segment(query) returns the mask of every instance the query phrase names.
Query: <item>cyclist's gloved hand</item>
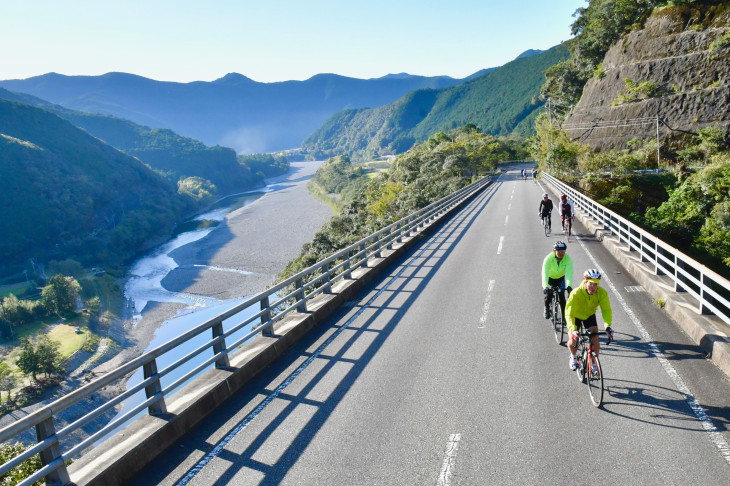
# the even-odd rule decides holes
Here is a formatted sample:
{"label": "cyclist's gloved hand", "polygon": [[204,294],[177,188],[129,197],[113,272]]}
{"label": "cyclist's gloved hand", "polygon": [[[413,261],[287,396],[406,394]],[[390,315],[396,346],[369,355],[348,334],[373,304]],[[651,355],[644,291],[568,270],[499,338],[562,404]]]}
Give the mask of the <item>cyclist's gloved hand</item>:
{"label": "cyclist's gloved hand", "polygon": [[614,332],[611,326],[608,326],[606,329],[607,334],[611,340],[612,339],[613,339]]}
{"label": "cyclist's gloved hand", "polygon": [[569,295],[572,291],[573,290],[571,286],[567,286],[569,287],[566,287],[566,290],[568,294]]}
{"label": "cyclist's gloved hand", "polygon": [[571,338],[575,341],[577,341],[579,338],[579,331],[576,330],[571,332]]}

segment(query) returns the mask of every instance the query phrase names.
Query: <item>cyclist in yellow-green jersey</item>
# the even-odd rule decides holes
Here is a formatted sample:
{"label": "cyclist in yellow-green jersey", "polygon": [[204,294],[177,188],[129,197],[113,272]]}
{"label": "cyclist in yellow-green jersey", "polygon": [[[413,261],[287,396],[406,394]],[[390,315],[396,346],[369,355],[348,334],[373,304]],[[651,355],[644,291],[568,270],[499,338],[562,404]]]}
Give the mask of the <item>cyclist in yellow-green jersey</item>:
{"label": "cyclist in yellow-green jersey", "polygon": [[[554,244],[552,252],[546,256],[543,262],[541,283],[543,288],[545,310],[544,315],[546,319],[550,318],[550,304],[552,297],[550,287],[558,286],[570,293],[572,289],[572,280],[573,266],[571,258],[566,254],[567,246],[564,242],[559,241]],[[557,296],[559,299],[563,315],[565,315],[565,293],[559,292]]]}
{"label": "cyclist in yellow-green jersey", "polygon": [[[582,284],[570,293],[566,304],[565,313],[566,324],[570,333],[568,345],[571,354],[569,363],[570,369],[575,370],[577,366],[576,355],[579,332],[581,326],[591,333],[598,333],[596,313],[599,306],[608,337],[613,338],[612,319],[612,311],[607,291],[599,286],[601,275],[597,269],[589,269],[584,274]],[[591,336],[591,344],[597,356],[600,350],[598,336]]]}

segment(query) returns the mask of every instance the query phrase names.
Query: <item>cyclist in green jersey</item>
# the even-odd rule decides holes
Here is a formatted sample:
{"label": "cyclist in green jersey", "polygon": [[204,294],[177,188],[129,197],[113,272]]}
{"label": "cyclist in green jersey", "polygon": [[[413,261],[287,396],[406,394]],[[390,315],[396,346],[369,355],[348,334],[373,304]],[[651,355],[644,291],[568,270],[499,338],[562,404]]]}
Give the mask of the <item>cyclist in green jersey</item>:
{"label": "cyclist in green jersey", "polygon": [[[541,283],[543,288],[545,310],[544,315],[547,320],[551,317],[550,304],[552,297],[551,287],[558,286],[567,290],[569,295],[572,290],[572,280],[573,266],[571,258],[566,254],[567,246],[564,242],[559,241],[554,244],[552,252],[546,256],[543,262]],[[563,314],[565,316],[565,294],[559,291],[558,296]]]}
{"label": "cyclist in green jersey", "polygon": [[[577,368],[576,354],[580,328],[581,326],[591,333],[598,333],[596,313],[599,305],[608,337],[613,338],[612,319],[612,311],[607,291],[599,286],[601,275],[597,269],[588,269],[584,274],[582,284],[570,293],[566,304],[565,313],[566,324],[570,333],[568,345],[571,354],[569,364],[571,371]],[[600,350],[598,336],[591,336],[591,344],[597,356]]]}

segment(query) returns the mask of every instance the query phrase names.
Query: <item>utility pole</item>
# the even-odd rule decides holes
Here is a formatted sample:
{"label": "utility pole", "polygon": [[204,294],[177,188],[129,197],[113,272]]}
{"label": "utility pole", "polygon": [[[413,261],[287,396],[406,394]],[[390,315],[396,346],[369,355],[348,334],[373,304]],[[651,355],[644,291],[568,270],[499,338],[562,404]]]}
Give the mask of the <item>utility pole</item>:
{"label": "utility pole", "polygon": [[656,119],[656,131],[657,151],[657,173],[658,173],[660,165],[660,156],[659,135],[659,116],[657,112]]}

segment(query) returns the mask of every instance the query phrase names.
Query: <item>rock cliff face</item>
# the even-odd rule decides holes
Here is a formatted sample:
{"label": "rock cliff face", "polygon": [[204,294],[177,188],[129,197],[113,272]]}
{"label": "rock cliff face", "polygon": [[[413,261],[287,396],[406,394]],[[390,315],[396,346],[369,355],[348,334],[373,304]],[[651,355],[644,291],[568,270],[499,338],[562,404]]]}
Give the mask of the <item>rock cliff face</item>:
{"label": "rock cliff face", "polygon": [[657,115],[659,119],[659,137],[662,150],[674,148],[690,133],[709,125],[718,123],[730,130],[730,3],[724,2],[716,6],[687,5],[662,9],[653,13],[645,22],[643,29],[628,34],[608,51],[602,65],[603,73],[590,79],[584,88],[582,98],[563,125],[572,138],[600,150],[625,148],[628,141],[634,138],[651,140],[657,136]]}

